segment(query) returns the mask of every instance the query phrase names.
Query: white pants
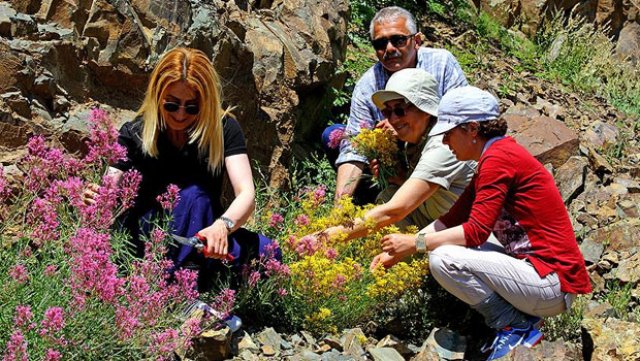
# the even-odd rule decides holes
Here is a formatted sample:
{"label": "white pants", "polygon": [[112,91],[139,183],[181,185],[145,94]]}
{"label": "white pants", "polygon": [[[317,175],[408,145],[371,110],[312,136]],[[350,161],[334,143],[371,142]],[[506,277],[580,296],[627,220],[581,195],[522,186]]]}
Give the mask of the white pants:
{"label": "white pants", "polygon": [[455,296],[471,306],[479,304],[495,292],[514,307],[523,313],[540,317],[547,317],[559,314],[570,308],[574,295],[562,293],[558,276],[553,272],[542,279],[529,262],[512,257],[496,250],[495,245],[489,244],[481,248],[469,248],[461,246],[447,245],[439,247],[429,253],[430,270],[433,276],[442,287]]}

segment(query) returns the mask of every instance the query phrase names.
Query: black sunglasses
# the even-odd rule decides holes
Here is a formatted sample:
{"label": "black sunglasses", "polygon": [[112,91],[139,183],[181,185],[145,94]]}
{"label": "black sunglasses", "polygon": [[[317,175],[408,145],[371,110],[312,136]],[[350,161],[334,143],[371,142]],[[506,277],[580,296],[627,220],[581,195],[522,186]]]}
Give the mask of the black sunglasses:
{"label": "black sunglasses", "polygon": [[181,105],[179,103],[175,102],[164,102],[163,106],[166,111],[172,113],[177,111],[181,108],[184,108],[185,112],[190,115],[197,115],[199,112],[199,107],[197,104],[193,104]]}
{"label": "black sunglasses", "polygon": [[372,44],[375,50],[385,50],[389,42],[395,47],[397,48],[406,46],[409,39],[415,36],[415,34],[410,35],[393,35],[388,38],[385,37],[372,40]]}
{"label": "black sunglasses", "polygon": [[386,119],[390,118],[392,114],[394,114],[398,117],[403,117],[406,115],[407,111],[412,105],[411,103],[405,103],[405,105],[392,108],[386,108],[381,110],[381,112]]}

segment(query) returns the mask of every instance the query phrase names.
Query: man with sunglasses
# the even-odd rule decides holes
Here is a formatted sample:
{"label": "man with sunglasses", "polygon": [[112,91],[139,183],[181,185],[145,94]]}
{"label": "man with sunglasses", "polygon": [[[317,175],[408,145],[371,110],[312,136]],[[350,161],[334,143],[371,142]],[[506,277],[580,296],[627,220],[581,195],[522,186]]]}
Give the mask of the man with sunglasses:
{"label": "man with sunglasses", "polygon": [[[379,10],[371,21],[370,32],[372,43],[379,61],[366,72],[358,81],[352,94],[350,114],[345,130],[346,137],[340,142],[340,151],[336,161],[337,171],[336,190],[335,195],[337,199],[344,195],[353,195],[358,187],[358,191],[354,201],[360,204],[371,203],[377,196],[366,187],[358,186],[360,178],[369,160],[354,150],[348,137],[357,135],[363,127],[372,128],[382,121],[382,126],[388,125],[384,116],[371,100],[372,93],[384,89],[390,76],[397,71],[407,68],[420,68],[433,75],[437,82],[437,95],[441,98],[448,90],[468,84],[463,72],[454,56],[447,50],[422,47],[422,34],[418,32],[414,17],[406,10],[400,7],[393,6]],[[323,134],[323,144],[327,144],[330,132],[341,124],[327,128]]]}

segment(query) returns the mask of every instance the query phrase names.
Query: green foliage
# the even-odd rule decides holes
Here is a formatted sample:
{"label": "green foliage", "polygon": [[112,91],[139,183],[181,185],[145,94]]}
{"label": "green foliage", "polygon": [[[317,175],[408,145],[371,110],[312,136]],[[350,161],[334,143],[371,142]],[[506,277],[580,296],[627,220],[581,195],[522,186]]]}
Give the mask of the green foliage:
{"label": "green foliage", "polygon": [[567,341],[579,341],[581,336],[581,324],[583,317],[583,313],[587,303],[589,301],[589,297],[580,295],[574,301],[571,309],[554,317],[546,318],[543,329],[542,329],[546,339],[552,341],[561,339]]}
{"label": "green foliage", "polygon": [[610,281],[606,288],[606,292],[602,299],[606,300],[611,305],[614,311],[614,316],[622,320],[630,320],[633,318],[633,314],[629,312],[631,303],[633,285],[629,283],[624,285],[617,281]]}

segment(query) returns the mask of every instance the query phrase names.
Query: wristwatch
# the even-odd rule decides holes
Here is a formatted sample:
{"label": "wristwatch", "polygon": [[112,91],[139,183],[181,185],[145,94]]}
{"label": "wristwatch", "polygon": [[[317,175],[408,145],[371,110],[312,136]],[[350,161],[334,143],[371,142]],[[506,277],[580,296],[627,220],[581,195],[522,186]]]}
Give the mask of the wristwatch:
{"label": "wristwatch", "polygon": [[221,220],[225,225],[225,226],[229,232],[231,232],[235,226],[235,222],[229,218],[225,216],[222,216],[217,219]]}
{"label": "wristwatch", "polygon": [[418,233],[416,237],[416,251],[419,253],[426,253],[427,251],[425,236],[427,234],[423,233]]}

